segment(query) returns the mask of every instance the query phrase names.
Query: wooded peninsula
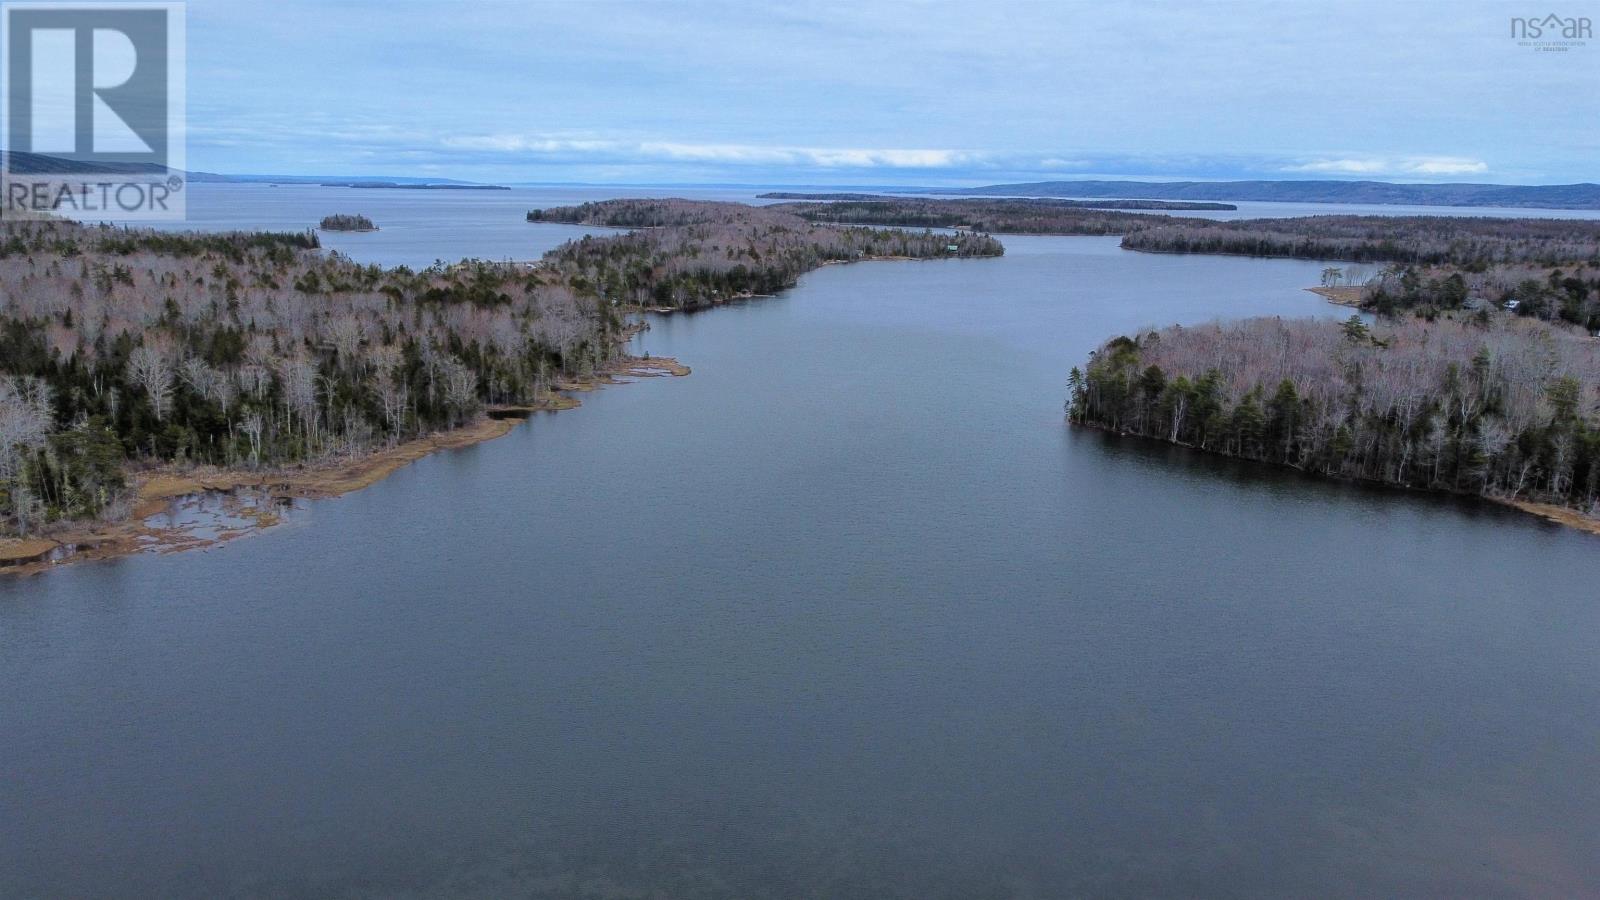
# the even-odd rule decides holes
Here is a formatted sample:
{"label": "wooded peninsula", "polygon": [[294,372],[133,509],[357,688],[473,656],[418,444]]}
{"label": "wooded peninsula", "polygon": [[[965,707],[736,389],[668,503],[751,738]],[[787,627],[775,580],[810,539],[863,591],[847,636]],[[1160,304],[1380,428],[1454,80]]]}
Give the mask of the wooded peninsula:
{"label": "wooded peninsula", "polygon": [[1109,340],[1069,376],[1069,415],[1075,422],[1189,446],[1224,455],[1280,464],[1319,474],[1375,481],[1399,486],[1481,494],[1492,499],[1536,501],[1600,517],[1600,418],[1594,414],[1600,395],[1600,342],[1515,317],[1497,317],[1488,323],[1403,316],[1370,329],[1360,321],[1256,319],[1194,327],[1175,327]]}
{"label": "wooded peninsula", "polygon": [[124,519],[131,511],[133,482],[165,467],[260,471],[347,461],[472,424],[495,409],[530,410],[558,406],[554,391],[603,376],[623,361],[630,309],[678,310],[781,289],[820,264],[869,259],[999,255],[1003,248],[988,236],[917,235],[900,230],[831,227],[738,205],[669,201],[621,201],[546,212],[550,219],[648,228],[570,242],[531,265],[467,261],[420,270],[363,265],[320,249],[315,233],[171,233],[49,222],[9,222],[0,227],[0,535],[25,536],[75,521]]}
{"label": "wooded peninsula", "polygon": [[1173,327],[1109,340],[1069,375],[1068,415],[1075,422],[1322,474],[1415,488],[1477,494],[1600,531],[1600,297],[1600,224],[1592,221],[1474,218],[1320,216],[1301,219],[1165,224],[1128,233],[1123,246],[1174,252],[1233,253],[1385,262],[1381,269],[1338,289],[1348,273],[1336,265],[1323,269],[1324,291],[1345,290],[1350,301],[1380,316],[1371,328],[1358,315],[1347,321],[1258,319],[1192,328]]}
{"label": "wooded peninsula", "polygon": [[919,228],[947,228],[993,233],[1079,235],[1124,235],[1138,229],[1170,221],[1172,217],[1083,207],[1075,201],[1028,199],[965,200],[939,200],[911,198],[887,198],[883,199],[780,203],[762,209],[797,216],[808,221]]}
{"label": "wooded peninsula", "polygon": [[826,264],[875,259],[921,259],[1001,256],[1005,248],[987,234],[944,235],[900,229],[819,225],[777,207],[755,207],[742,204],[680,200],[613,200],[529,211],[528,221],[637,229],[624,235],[578,239],[546,255],[546,264],[574,274],[598,296],[629,306],[671,310],[697,309],[732,299],[772,293],[793,286],[800,274]]}

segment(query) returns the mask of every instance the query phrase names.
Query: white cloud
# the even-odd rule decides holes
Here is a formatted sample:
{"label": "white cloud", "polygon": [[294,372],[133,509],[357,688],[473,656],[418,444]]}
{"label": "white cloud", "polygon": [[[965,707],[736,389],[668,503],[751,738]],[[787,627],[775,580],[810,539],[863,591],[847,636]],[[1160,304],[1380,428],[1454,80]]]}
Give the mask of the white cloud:
{"label": "white cloud", "polygon": [[867,169],[875,168],[940,169],[980,162],[981,154],[945,149],[868,148],[829,148],[659,141],[632,141],[572,139],[516,135],[449,136],[440,142],[448,149],[540,156],[575,156],[636,162],[689,162],[740,165],[794,166]]}
{"label": "white cloud", "polygon": [[610,141],[545,138],[534,138],[516,135],[470,135],[466,136],[447,136],[440,141],[447,148],[453,149],[511,153],[584,153],[609,152],[625,145]]}
{"label": "white cloud", "polygon": [[1488,172],[1488,165],[1484,161],[1472,158],[1451,156],[1423,156],[1419,157],[1370,157],[1321,159],[1284,167],[1282,171],[1337,175],[1394,176],[1458,176],[1480,174]]}
{"label": "white cloud", "polygon": [[1481,160],[1449,157],[1424,158],[1414,162],[1408,171],[1418,174],[1445,175],[1460,175],[1484,173],[1488,171],[1488,165]]}

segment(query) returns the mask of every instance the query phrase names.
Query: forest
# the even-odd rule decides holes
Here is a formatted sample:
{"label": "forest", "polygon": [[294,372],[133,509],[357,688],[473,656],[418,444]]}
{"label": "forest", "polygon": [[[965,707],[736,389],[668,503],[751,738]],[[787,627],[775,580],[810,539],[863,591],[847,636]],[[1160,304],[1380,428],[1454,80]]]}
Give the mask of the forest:
{"label": "forest", "polygon": [[0,513],[8,531],[23,533],[47,521],[117,513],[130,461],[276,466],[363,452],[467,421],[488,404],[533,403],[561,376],[591,370],[617,351],[620,317],[551,273],[519,275],[488,265],[384,270],[318,251],[315,234],[175,234],[51,223],[6,223],[0,245]]}
{"label": "forest", "polygon": [[1128,249],[1153,251],[1453,266],[1478,272],[1502,264],[1562,265],[1576,262],[1600,264],[1600,220],[1424,216],[1352,216],[1348,215],[1223,221],[1169,218],[1129,232],[1122,243]]}
{"label": "forest", "polygon": [[1579,326],[1592,333],[1600,330],[1600,221],[1477,217],[1320,216],[1300,218],[1227,221],[1177,220],[1128,233],[1121,244],[1128,249],[1189,253],[1238,254],[1379,263],[1383,266],[1329,267],[1323,274],[1324,287],[1344,285],[1356,291],[1360,306],[1383,315],[1414,313],[1428,318],[1455,310],[1475,311],[1484,319],[1495,309],[1509,309],[1519,316]]}
{"label": "forest", "polygon": [[1000,256],[1002,244],[985,234],[947,235],[905,230],[817,225],[783,211],[741,204],[678,200],[616,200],[528,212],[528,220],[639,229],[623,235],[585,238],[571,242],[547,255],[546,262],[613,303],[660,309],[694,309],[737,297],[772,293],[792,286],[801,274],[824,264],[894,258],[924,259]]}
{"label": "forest", "polygon": [[[827,227],[725,204],[648,204],[660,217],[677,217],[687,224],[570,242],[531,267],[469,261],[417,271],[366,266],[320,249],[315,233],[166,233],[57,222],[11,222],[0,226],[0,522],[3,532],[25,534],[52,521],[124,512],[130,466],[168,463],[270,468],[359,454],[469,422],[488,407],[539,404],[558,383],[592,374],[622,352],[630,305],[690,307],[707,298],[782,289],[807,270],[828,262],[870,258],[998,254],[999,243],[978,235],[956,239],[897,231]],[[628,204],[612,204],[595,216],[632,217]]]}
{"label": "forest", "polygon": [[1085,206],[1083,201],[1040,199],[957,199],[881,198],[774,204],[764,209],[790,213],[811,221],[911,227],[967,228],[992,233],[1029,233],[1075,235],[1123,235],[1123,248],[1143,251],[1295,258],[1418,266],[1447,266],[1470,273],[1483,273],[1497,266],[1600,266],[1600,220],[1485,217],[1328,215],[1222,221],[1212,219],[1102,210]]}
{"label": "forest", "polygon": [[884,226],[931,228],[955,228],[992,233],[1084,235],[1120,235],[1156,223],[1174,220],[1167,216],[1122,212],[1083,207],[1078,201],[1025,199],[969,200],[943,200],[907,198],[887,198],[876,200],[842,200],[828,203],[804,202],[775,204],[764,209],[796,215],[809,221]]}
{"label": "forest", "polygon": [[1390,265],[1372,273],[1331,266],[1323,271],[1324,286],[1335,287],[1344,283],[1359,306],[1385,316],[1411,312],[1429,319],[1454,310],[1468,310],[1485,319],[1498,310],[1551,323],[1577,325],[1592,334],[1600,332],[1600,269],[1581,262],[1563,266],[1548,267],[1524,264],[1495,265],[1480,269],[1451,266],[1414,266]]}
{"label": "forest", "polygon": [[1262,318],[1194,327],[1175,327],[1109,340],[1069,375],[1068,417],[1074,422],[1323,474],[1403,486],[1549,503],[1600,516],[1600,341],[1517,317],[1399,318],[1371,328],[1355,315],[1348,321]]}

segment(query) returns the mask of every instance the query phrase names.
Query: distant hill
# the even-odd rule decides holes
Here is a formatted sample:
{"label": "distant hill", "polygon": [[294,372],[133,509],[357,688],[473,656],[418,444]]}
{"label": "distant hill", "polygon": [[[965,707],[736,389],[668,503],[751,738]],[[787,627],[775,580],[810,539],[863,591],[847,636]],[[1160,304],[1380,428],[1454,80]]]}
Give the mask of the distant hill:
{"label": "distant hill", "polygon": [[1489,207],[1584,209],[1600,209],[1600,185],[1592,183],[1534,186],[1479,184],[1405,184],[1370,181],[1309,180],[1197,182],[1149,182],[1086,180],[1004,184],[965,189],[925,191],[951,195],[1181,200],[1192,201],[1248,201]]}
{"label": "distant hill", "polygon": [[0,164],[4,165],[6,171],[22,174],[167,174],[168,168],[149,163],[86,163],[61,159],[33,153],[0,151]]}
{"label": "distant hill", "polygon": [[508,186],[462,182],[453,180],[437,181],[395,181],[391,180],[377,181],[355,180],[357,181],[319,182],[320,186],[329,187],[343,187],[369,189],[451,190],[511,190]]}
{"label": "distant hill", "polygon": [[422,188],[499,188],[499,185],[487,185],[454,179],[395,176],[295,176],[273,175],[218,175],[219,180],[235,183],[307,184],[330,187]]}

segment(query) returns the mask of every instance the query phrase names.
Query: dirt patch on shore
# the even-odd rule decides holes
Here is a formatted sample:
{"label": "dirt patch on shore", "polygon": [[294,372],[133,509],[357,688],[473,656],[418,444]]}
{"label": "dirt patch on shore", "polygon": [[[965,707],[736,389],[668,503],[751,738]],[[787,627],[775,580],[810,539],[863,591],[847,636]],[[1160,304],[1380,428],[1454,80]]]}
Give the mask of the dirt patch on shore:
{"label": "dirt patch on shore", "polygon": [[1492,498],[1499,502],[1559,524],[1581,530],[1593,534],[1600,535],[1600,520],[1586,515],[1574,509],[1554,505],[1522,500]]}
{"label": "dirt patch on shore", "polygon": [[1341,287],[1312,287],[1307,290],[1320,296],[1337,305],[1359,308],[1362,302],[1363,288],[1359,286],[1343,286]]}
{"label": "dirt patch on shore", "polygon": [[14,566],[41,561],[54,551],[58,545],[56,541],[40,538],[17,539],[11,538],[0,540],[0,566]]}

